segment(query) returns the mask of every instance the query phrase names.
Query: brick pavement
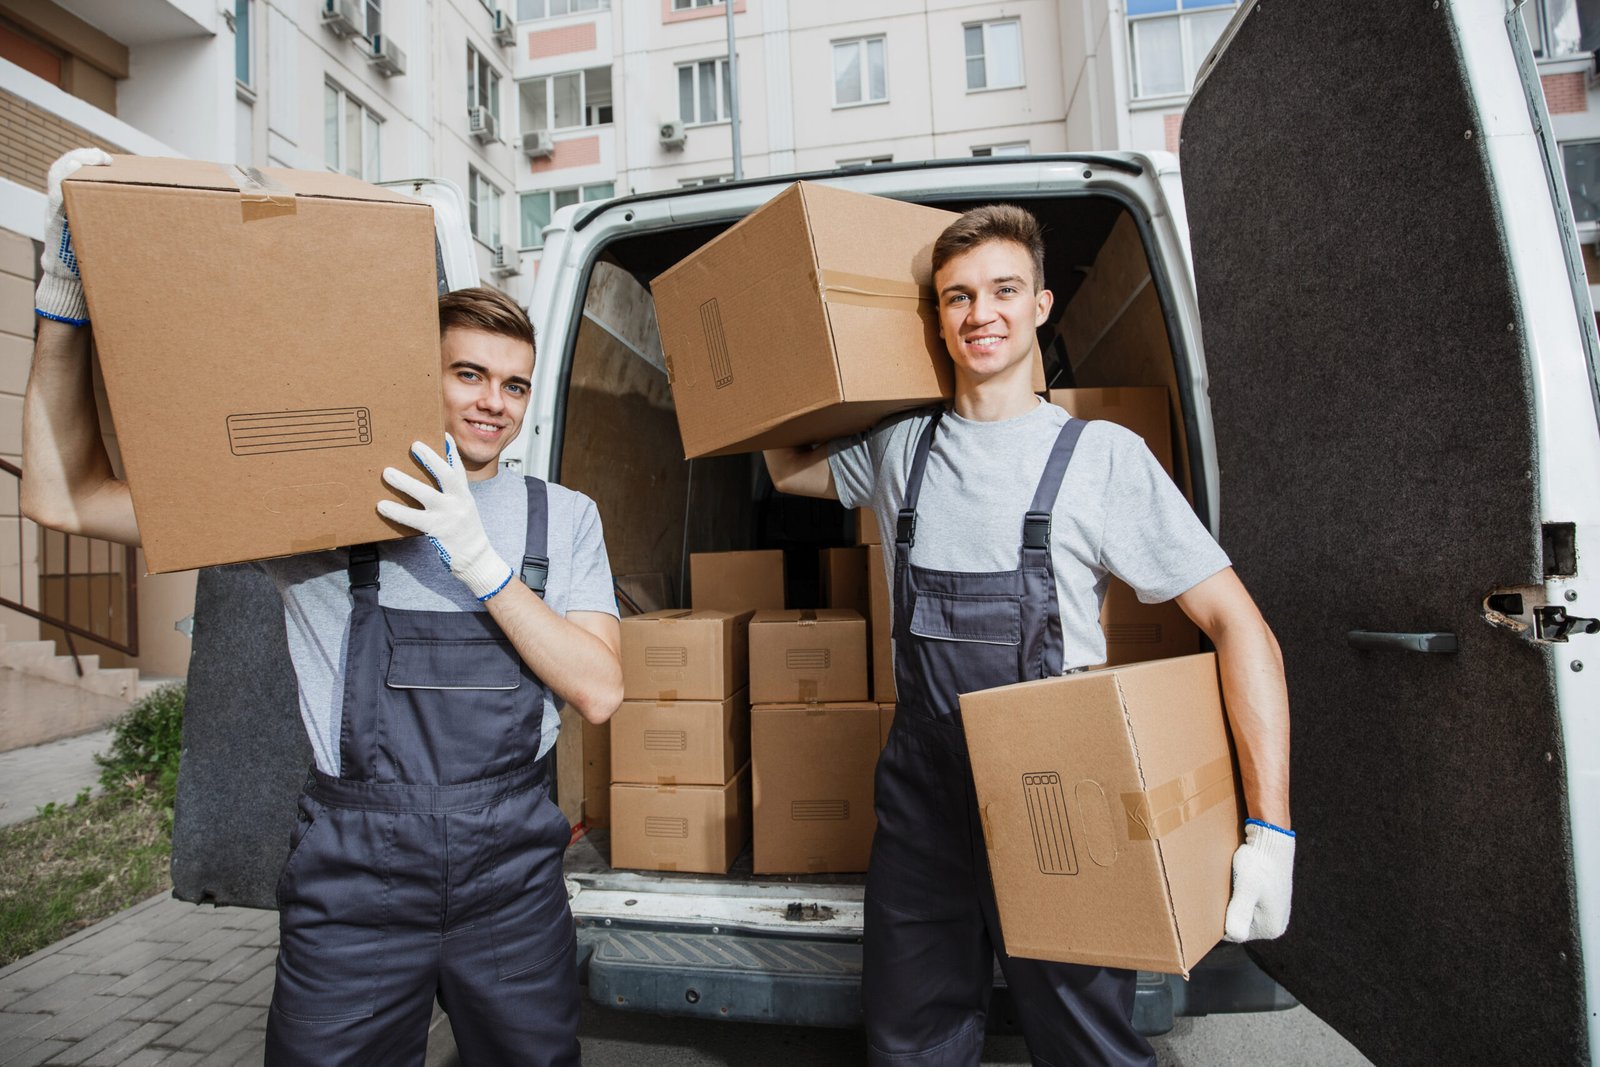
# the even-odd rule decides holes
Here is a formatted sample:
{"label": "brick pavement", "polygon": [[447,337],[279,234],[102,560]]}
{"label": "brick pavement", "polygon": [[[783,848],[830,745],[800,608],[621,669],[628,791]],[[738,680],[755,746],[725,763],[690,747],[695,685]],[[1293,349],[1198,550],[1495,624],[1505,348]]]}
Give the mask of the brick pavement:
{"label": "brick pavement", "polygon": [[[159,895],[0,970],[0,1066],[17,1067],[82,1065],[86,1067],[219,1067],[262,1062],[266,1015],[273,984],[277,936],[277,913],[245,909],[196,906]],[[429,1067],[444,1067],[457,1061],[447,1022],[436,1011],[427,1060]]]}

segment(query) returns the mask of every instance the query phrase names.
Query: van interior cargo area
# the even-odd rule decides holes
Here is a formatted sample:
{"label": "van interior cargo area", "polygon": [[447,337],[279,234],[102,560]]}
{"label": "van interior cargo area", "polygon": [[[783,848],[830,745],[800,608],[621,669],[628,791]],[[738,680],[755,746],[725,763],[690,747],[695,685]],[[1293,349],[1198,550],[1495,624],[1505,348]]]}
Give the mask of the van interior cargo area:
{"label": "van interior cargo area", "polygon": [[[759,454],[685,460],[649,289],[652,279],[729,227],[732,221],[624,237],[607,244],[590,271],[582,318],[573,345],[563,420],[557,429],[553,473],[557,481],[594,499],[603,517],[611,568],[624,590],[642,586],[658,590],[667,602],[631,605],[643,609],[690,606],[690,553],[783,548],[789,608],[820,607],[818,548],[854,544],[856,519],[837,503],[776,492]],[[1187,433],[1179,399],[1183,394],[1159,293],[1136,219],[1119,199],[1103,195],[1074,195],[1024,201],[1042,223],[1046,241],[1046,285],[1056,296],[1051,314],[1038,333],[1049,387],[1155,386],[1167,389],[1178,486],[1193,500]],[[607,869],[608,833],[597,828],[568,851],[567,871],[590,873]],[[763,880],[860,881],[861,875],[763,876]],[[751,853],[747,846],[728,875],[750,878]],[[978,203],[941,203],[936,206],[961,211]],[[665,873],[669,879],[707,876]]]}

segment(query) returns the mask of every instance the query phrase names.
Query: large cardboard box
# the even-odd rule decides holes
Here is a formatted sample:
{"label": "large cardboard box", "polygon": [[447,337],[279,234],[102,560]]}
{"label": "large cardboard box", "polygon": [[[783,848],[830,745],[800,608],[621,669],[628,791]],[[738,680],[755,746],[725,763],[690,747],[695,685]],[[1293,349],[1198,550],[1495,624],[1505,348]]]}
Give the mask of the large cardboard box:
{"label": "large cardboard box", "polygon": [[571,705],[563,705],[560,712],[561,727],[555,751],[556,767],[556,798],[559,807],[572,825],[585,824],[590,830],[608,826],[610,772],[609,747],[610,741],[609,724],[589,724]]}
{"label": "large cardboard box", "polygon": [[870,611],[867,584],[867,553],[864,547],[847,548],[824,548],[819,551],[819,565],[822,607],[853,609],[866,617]]}
{"label": "large cardboard box", "polygon": [[[802,181],[785,189],[761,208],[653,280],[652,293],[686,456],[690,458],[818,442],[866,429],[888,414],[936,402],[952,393],[952,368],[938,331],[930,261],[934,240],[958,216],[949,212]],[[1036,370],[1036,392],[1044,389],[1041,359]]]}
{"label": "large cardboard box", "polygon": [[[1102,607],[1101,622],[1107,645],[1107,666],[1195,654],[1200,649],[1200,631],[1174,601],[1144,605],[1129,586],[1114,577],[1109,579]],[[1112,421],[1139,434],[1170,477],[1173,473],[1173,453],[1168,394],[1164,387],[1065,388],[1049,391],[1048,399],[1079,418]]]}
{"label": "large cardboard box", "polygon": [[859,508],[855,510],[856,533],[856,540],[858,544],[863,546],[883,543],[875,512],[870,508]]}
{"label": "large cardboard box", "polygon": [[1242,816],[1213,655],[1204,654],[1041,680],[961,695],[960,703],[1007,951],[1023,957],[1188,975],[1195,963],[1220,940],[1231,886],[1231,856],[1241,841]]}
{"label": "large cardboard box", "polygon": [[610,747],[611,743],[610,723],[595,724],[584,721],[582,725],[584,821],[590,829],[606,828],[609,824]]}
{"label": "large cardboard box", "polygon": [[873,809],[874,773],[879,751],[880,714],[877,704],[865,703],[760,705],[751,710],[751,739],[754,786],[753,873],[832,873],[866,871],[876,822]]}
{"label": "large cardboard box", "polygon": [[880,544],[868,545],[867,565],[869,598],[869,616],[871,629],[872,699],[881,703],[893,703],[896,699],[892,641],[892,605],[888,579],[885,569],[884,546]]}
{"label": "large cardboard box", "polygon": [[867,648],[865,620],[857,612],[841,609],[758,611],[750,622],[750,696],[753,704],[778,703],[851,702],[868,700]]}
{"label": "large cardboard box", "polygon": [[750,759],[750,709],[746,689],[722,701],[623,701],[611,719],[611,781],[618,782],[721,785]]}
{"label": "large cardboard box", "polygon": [[187,160],[118,156],[109,167],[82,167],[63,186],[104,380],[150,572],[160,573],[412,536],[416,532],[382,520],[373,506],[383,497],[411,503],[380,480],[384,466],[408,467],[412,440],[442,441],[433,209],[421,201],[332,172],[249,168]]}
{"label": "large cardboard box", "polygon": [[895,713],[896,705],[892,704],[879,704],[880,716],[880,749],[886,746],[888,738],[892,725]]}
{"label": "large cardboard box", "polygon": [[747,763],[728,783],[718,786],[683,786],[618,783],[611,786],[611,862],[613,867],[724,874],[751,836],[751,770]]}
{"label": "large cardboard box", "polygon": [[702,609],[667,609],[621,619],[624,698],[630,700],[703,700],[720,701],[744,688],[748,680],[747,629],[753,613]]}
{"label": "large cardboard box", "polygon": [[771,608],[780,609],[785,606],[785,578],[784,555],[781,549],[708,553],[692,553],[690,557],[691,605],[697,609],[716,609],[739,612]]}

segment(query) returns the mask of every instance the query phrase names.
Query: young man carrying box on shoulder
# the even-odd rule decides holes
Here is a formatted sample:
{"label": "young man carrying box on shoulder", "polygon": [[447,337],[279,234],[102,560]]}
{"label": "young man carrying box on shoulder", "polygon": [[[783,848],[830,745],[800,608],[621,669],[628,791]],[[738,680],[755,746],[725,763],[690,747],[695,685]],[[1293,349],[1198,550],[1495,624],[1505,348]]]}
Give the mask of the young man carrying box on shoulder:
{"label": "young man carrying box on shoulder", "polygon": [[[497,460],[525,417],[535,356],[532,325],[517,304],[492,289],[448,293],[440,302],[444,455],[417,441],[411,453],[431,483],[389,467],[383,479],[420,505],[378,502],[381,514],[428,536],[260,563],[281,591],[304,724],[316,755],[278,891],[281,916],[276,985],[267,1027],[267,1064],[421,1064],[435,998],[448,1010],[465,1064],[577,1064],[579,1007],[574,930],[561,870],[571,827],[549,796],[548,754],[560,725],[555,698],[567,701],[591,722],[605,722],[621,701],[620,635],[601,526],[592,500],[561,487],[499,470]],[[49,174],[51,216],[36,309],[41,318],[25,402],[23,512],[45,526],[129,544],[140,542],[129,489],[112,475],[94,408],[86,311],[61,204],[60,181],[79,166],[110,161],[87,149],[62,158]]]}
{"label": "young man carrying box on shoulder", "polygon": [[1031,391],[1035,330],[1047,318],[1053,295],[1043,288],[1043,244],[1037,220],[1021,208],[998,204],[968,211],[940,235],[932,254],[941,333],[956,370],[950,409],[910,413],[823,448],[769,450],[766,461],[778,489],[874,508],[886,547],[894,544],[892,587],[897,715],[876,775],[877,830],[866,887],[863,998],[873,1063],[977,1064],[983,1041],[994,954],[998,954],[1035,1063],[1155,1064],[1151,1046],[1132,1028],[1135,972],[1010,957],[1004,952],[959,714],[958,695],[1103,663],[1100,598],[1108,573],[1128,582],[1147,603],[1174,598],[1214,643],[1249,810],[1245,843],[1237,850],[1225,931],[1230,941],[1277,937],[1288,924],[1294,842],[1288,804],[1289,719],[1281,659],[1272,635],[1222,552],[1138,436],[1114,424],[1075,420]]}

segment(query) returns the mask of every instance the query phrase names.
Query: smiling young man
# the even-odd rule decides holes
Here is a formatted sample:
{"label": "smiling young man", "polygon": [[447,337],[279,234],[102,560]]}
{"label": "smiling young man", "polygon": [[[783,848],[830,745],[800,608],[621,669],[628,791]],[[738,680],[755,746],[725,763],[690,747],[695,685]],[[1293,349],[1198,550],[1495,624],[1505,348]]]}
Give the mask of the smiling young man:
{"label": "smiling young man", "polygon": [[765,457],[778,489],[874,508],[890,556],[897,713],[876,776],[877,828],[866,886],[863,995],[871,1061],[883,1064],[977,1064],[997,955],[1036,1064],[1154,1064],[1152,1049],[1131,1027],[1135,972],[1024,959],[1004,952],[959,712],[958,695],[1103,663],[1100,605],[1108,575],[1127,581],[1146,603],[1174,598],[1214,642],[1251,818],[1234,861],[1234,891],[1225,922],[1230,940],[1279,936],[1288,920],[1293,849],[1288,806],[1288,710],[1281,660],[1269,630],[1221,551],[1139,438],[1116,424],[1075,420],[1031,391],[1036,335],[1052,307],[1038,223],[1020,207],[993,205],[966,212],[941,235],[932,252],[940,331],[955,367],[955,391],[948,409],[910,413],[824,448],[771,450]]}
{"label": "smiling young man", "polygon": [[[482,287],[450,293],[439,304],[444,436],[441,453],[419,441],[411,449],[417,475],[388,467],[383,478],[420,506],[380,501],[382,515],[427,536],[262,562],[281,594],[303,721],[315,756],[278,890],[281,942],[266,1041],[269,1065],[422,1064],[434,1000],[448,1012],[464,1064],[576,1064],[579,1003],[574,930],[561,864],[571,827],[549,797],[549,760],[563,699],[591,722],[604,722],[621,701],[620,634],[601,526],[593,502],[580,494],[499,468],[498,458],[525,418],[535,357],[533,326],[505,294]],[[86,310],[59,196],[59,181],[78,166],[105,161],[95,152],[78,152],[59,160],[49,176],[51,216],[36,306],[40,320],[25,402],[23,512],[45,526],[129,544],[140,540],[127,484],[113,477],[95,412]]]}

